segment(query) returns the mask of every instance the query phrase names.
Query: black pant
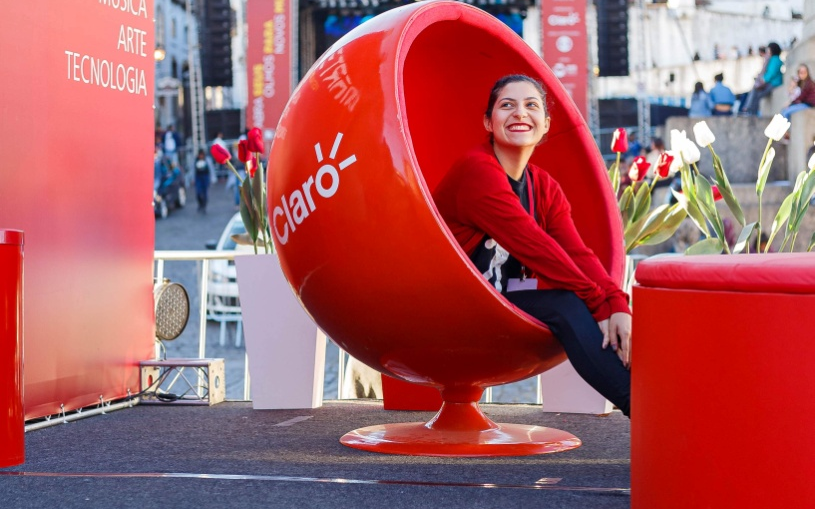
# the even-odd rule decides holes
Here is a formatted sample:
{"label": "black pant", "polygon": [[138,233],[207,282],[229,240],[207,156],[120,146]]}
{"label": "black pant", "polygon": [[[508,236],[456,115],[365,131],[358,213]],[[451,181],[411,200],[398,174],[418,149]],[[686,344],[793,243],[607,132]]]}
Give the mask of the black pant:
{"label": "black pant", "polygon": [[561,290],[529,290],[503,294],[509,301],[520,309],[547,325],[563,347],[570,361],[579,375],[591,386],[621,410],[626,416],[630,416],[630,373],[623,365],[616,353],[609,347],[602,349],[602,332],[584,302],[571,291]]}

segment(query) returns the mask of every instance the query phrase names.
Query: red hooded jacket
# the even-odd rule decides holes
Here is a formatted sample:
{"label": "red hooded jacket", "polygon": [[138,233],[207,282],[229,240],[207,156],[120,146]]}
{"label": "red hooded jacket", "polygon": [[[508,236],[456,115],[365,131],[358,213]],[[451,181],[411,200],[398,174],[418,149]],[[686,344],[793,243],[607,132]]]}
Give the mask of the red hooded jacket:
{"label": "red hooded jacket", "polygon": [[490,144],[485,144],[469,152],[456,162],[433,193],[435,204],[456,239],[468,255],[472,254],[485,234],[493,239],[535,274],[538,281],[538,289],[563,289],[575,292],[585,303],[597,321],[605,320],[614,312],[631,313],[628,303],[628,297],[610,277],[594,253],[582,241],[571,217],[571,208],[559,184],[547,172],[532,164],[528,164],[528,173],[534,192],[535,219],[524,209],[509,184],[506,173],[498,161]]}

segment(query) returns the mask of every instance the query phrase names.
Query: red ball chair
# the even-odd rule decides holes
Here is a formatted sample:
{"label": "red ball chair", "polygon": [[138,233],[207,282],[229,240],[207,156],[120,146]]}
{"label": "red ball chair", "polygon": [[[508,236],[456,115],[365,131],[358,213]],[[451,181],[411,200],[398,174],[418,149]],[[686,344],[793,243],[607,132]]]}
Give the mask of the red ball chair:
{"label": "red ball chair", "polygon": [[581,115],[550,69],[516,34],[488,13],[460,2],[418,2],[380,14],[343,37],[315,63],[294,92],[277,127],[269,161],[268,190],[272,232],[282,269],[295,294],[315,322],[346,352],[385,374],[440,390],[444,404],[431,422],[375,426],[351,431],[340,440],[347,446],[380,452],[423,455],[518,455],[560,451],[580,446],[580,441],[569,433],[542,427],[492,423],[476,405],[485,387],[519,381],[554,367],[566,358],[562,348],[544,325],[514,307],[483,279],[447,229],[432,200],[432,192],[456,158],[487,137],[482,120],[490,88],[500,76],[519,72],[539,78],[547,87],[552,121],[548,140],[538,148],[533,160],[557,178],[573,205],[574,219],[586,243],[591,246],[615,279],[621,279],[624,257],[621,225],[602,159]]}

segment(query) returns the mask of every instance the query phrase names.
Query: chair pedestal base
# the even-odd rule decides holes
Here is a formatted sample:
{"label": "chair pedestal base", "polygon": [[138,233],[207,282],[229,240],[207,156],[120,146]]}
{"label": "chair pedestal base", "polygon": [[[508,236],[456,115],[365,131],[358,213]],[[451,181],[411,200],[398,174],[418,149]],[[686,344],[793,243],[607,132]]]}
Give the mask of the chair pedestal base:
{"label": "chair pedestal base", "polygon": [[481,411],[476,402],[465,402],[457,403],[446,401],[436,416],[427,423],[418,422],[377,425],[358,429],[345,434],[340,441],[345,446],[379,453],[427,456],[520,456],[561,452],[579,447],[582,443],[577,437],[565,431],[532,425],[510,424],[497,424],[488,419]]}
{"label": "chair pedestal base", "polygon": [[561,452],[579,447],[582,443],[578,438],[567,432],[556,429],[530,425],[510,424],[496,424],[496,428],[482,431],[463,431],[435,430],[427,427],[426,423],[414,422],[370,426],[352,431],[344,435],[340,441],[343,445],[372,452],[424,456],[451,456],[464,457],[487,456],[521,456]]}

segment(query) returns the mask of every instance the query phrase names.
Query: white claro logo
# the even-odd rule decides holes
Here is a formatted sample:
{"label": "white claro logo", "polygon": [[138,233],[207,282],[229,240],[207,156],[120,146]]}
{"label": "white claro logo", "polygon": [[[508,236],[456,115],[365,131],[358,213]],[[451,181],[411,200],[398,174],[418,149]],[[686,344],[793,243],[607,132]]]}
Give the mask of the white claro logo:
{"label": "white claro logo", "polygon": [[[336,193],[340,183],[340,172],[345,169],[356,161],[356,156],[352,154],[335,165],[336,156],[339,149],[343,134],[337,133],[328,158],[334,161],[324,164],[297,189],[287,195],[281,195],[282,204],[275,207],[272,212],[272,228],[277,239],[281,245],[286,245],[290,235],[296,231],[297,226],[303,223],[316,208],[313,192],[314,188],[321,198],[331,198]],[[324,159],[320,142],[314,146],[318,164],[323,163]]]}
{"label": "white claro logo", "polygon": [[580,21],[580,15],[576,12],[571,12],[566,15],[561,15],[553,14],[548,17],[547,21],[550,26],[572,26],[577,25]]}

